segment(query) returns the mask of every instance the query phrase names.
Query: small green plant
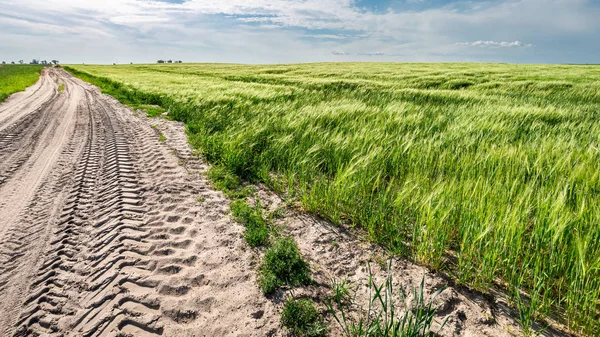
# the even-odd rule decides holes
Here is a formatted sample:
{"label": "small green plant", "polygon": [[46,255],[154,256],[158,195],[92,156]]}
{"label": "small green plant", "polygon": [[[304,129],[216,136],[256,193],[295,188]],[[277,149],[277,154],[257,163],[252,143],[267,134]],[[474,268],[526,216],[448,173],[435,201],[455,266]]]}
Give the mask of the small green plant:
{"label": "small green plant", "polygon": [[542,319],[545,317],[538,313],[545,313],[545,309],[540,306],[545,302],[543,300],[548,296],[547,291],[545,292],[543,288],[543,284],[539,281],[535,284],[534,291],[529,297],[521,293],[520,285],[523,283],[522,277],[516,281],[511,300],[516,307],[519,314],[518,321],[521,323],[523,331],[523,335],[527,337],[541,335],[544,331],[543,329],[535,330],[534,325],[536,319]]}
{"label": "small green plant", "polygon": [[340,280],[333,279],[331,286],[332,294],[330,299],[337,303],[341,305],[345,304],[351,301],[351,292],[353,288],[353,283],[344,278]]}
{"label": "small green plant", "polygon": [[246,230],[244,234],[245,241],[252,247],[258,247],[264,245],[268,242],[270,230],[269,226],[263,217],[261,205],[257,199],[255,207],[249,206],[244,199],[238,199],[231,203],[230,207],[233,215],[236,219],[239,222],[245,226]]}
{"label": "small green plant", "polygon": [[327,335],[327,328],[322,317],[318,312],[313,303],[310,299],[296,299],[292,297],[288,297],[281,313],[281,323],[289,332],[292,336],[305,337],[321,337]]}
{"label": "small green plant", "polygon": [[[355,322],[349,322],[342,301],[337,299],[329,300],[327,304],[330,311],[335,320],[341,327],[345,337],[425,337],[434,336],[431,327],[437,308],[433,303],[435,299],[445,288],[439,289],[427,302],[424,295],[424,277],[418,289],[414,287],[411,289],[413,300],[411,305],[407,305],[405,291],[401,290],[398,294],[398,298],[403,305],[398,309],[394,302],[394,296],[393,281],[391,271],[391,259],[387,271],[386,281],[380,285],[375,284],[369,264],[369,300],[367,312]],[[446,324],[444,320],[439,330]]]}
{"label": "small green plant", "polygon": [[157,117],[161,115],[166,111],[163,107],[155,105],[134,104],[132,108],[137,109],[144,111],[147,115],[147,116],[152,118]]}
{"label": "small green plant", "polygon": [[164,134],[160,133],[159,138],[158,137],[159,142],[165,142],[166,140],[166,136]]}
{"label": "small green plant", "polygon": [[216,165],[210,168],[207,173],[209,179],[214,184],[217,189],[222,190],[232,190],[236,189],[240,187],[241,183],[240,179],[224,167]]}
{"label": "small green plant", "polygon": [[200,197],[196,199],[198,203],[202,204],[203,203],[207,200],[206,199],[205,197]]}
{"label": "small green plant", "polygon": [[275,241],[270,248],[266,251],[261,264],[259,274],[259,284],[266,295],[271,294],[280,287],[286,285],[292,286],[307,285],[311,282],[308,265],[304,260],[301,255],[296,244],[292,238],[280,238]]}
{"label": "small green plant", "polygon": [[65,84],[63,83],[62,83],[58,86],[58,90],[61,94],[63,92],[65,88]]}
{"label": "small green plant", "polygon": [[285,214],[285,208],[281,207],[276,208],[276,209],[269,213],[268,218],[271,220],[284,218]]}
{"label": "small green plant", "polygon": [[216,189],[221,190],[231,199],[238,199],[245,198],[254,194],[254,189],[248,186],[243,188],[241,179],[236,175],[223,166],[215,165],[210,168],[207,173],[208,178],[214,185]]}

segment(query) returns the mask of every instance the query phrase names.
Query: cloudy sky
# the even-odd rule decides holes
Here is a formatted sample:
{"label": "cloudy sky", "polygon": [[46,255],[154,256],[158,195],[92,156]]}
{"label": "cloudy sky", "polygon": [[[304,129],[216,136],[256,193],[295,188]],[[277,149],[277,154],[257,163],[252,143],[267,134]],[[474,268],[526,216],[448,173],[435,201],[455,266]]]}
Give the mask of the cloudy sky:
{"label": "cloudy sky", "polygon": [[0,61],[29,61],[33,58],[58,59],[63,63],[105,63],[154,62],[158,59],[179,59],[189,62],[281,63],[323,61],[464,61],[538,63],[600,63],[600,0],[499,0],[477,1],[426,0],[111,0],[0,0]]}

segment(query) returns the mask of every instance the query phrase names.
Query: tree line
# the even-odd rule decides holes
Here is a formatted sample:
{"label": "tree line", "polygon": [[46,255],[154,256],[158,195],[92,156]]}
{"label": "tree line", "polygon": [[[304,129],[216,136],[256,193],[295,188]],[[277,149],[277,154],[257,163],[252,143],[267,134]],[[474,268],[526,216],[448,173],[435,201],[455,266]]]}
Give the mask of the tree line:
{"label": "tree line", "polygon": [[160,64],[169,63],[182,63],[182,61],[180,60],[176,61],[170,60],[159,60],[156,62]]}
{"label": "tree line", "polygon": [[[58,60],[54,60],[50,61],[33,59],[29,64],[34,65],[48,65],[52,64],[56,65],[60,63],[59,62]],[[26,63],[22,60],[19,60],[17,63],[14,61],[13,61],[9,64],[24,64]],[[2,63],[3,65],[8,64],[4,61],[2,61]]]}

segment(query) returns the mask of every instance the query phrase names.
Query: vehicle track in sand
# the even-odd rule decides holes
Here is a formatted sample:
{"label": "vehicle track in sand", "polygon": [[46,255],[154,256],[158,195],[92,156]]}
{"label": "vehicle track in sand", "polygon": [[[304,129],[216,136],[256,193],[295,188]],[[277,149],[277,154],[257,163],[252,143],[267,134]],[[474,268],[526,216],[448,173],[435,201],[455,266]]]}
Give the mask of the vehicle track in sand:
{"label": "vehicle track in sand", "polygon": [[[200,174],[206,167],[189,154],[160,142],[149,122],[90,85],[74,78],[59,67],[44,69],[38,83],[24,92],[12,96],[0,106],[0,302],[0,335],[9,336],[205,336],[221,335],[262,336],[275,333],[277,326],[275,305],[263,298],[255,284],[255,274],[250,264],[251,252],[244,250],[240,235],[242,228],[227,217],[228,203],[223,194],[211,190]],[[64,84],[64,90],[58,91],[59,84]],[[184,141],[179,147],[187,149]]]}

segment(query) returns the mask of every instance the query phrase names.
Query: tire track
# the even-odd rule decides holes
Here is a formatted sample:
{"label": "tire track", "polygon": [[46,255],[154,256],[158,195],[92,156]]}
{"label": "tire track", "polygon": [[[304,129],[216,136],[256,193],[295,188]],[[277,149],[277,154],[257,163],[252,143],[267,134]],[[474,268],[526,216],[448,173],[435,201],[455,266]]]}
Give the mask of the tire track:
{"label": "tire track", "polygon": [[36,110],[44,103],[49,101],[57,93],[57,89],[55,83],[57,75],[48,69],[44,69],[41,73],[40,80],[33,86],[27,89],[25,92],[17,93],[12,96],[0,106],[0,130],[2,130],[13,125],[15,121],[16,121]]}
{"label": "tire track", "polygon": [[[276,308],[262,297],[255,285],[253,268],[247,262],[252,252],[242,250],[241,228],[228,219],[226,197],[210,189],[199,173],[206,167],[196,158],[191,158],[183,132],[175,149],[159,142],[156,133],[145,120],[132,116],[132,112],[94,87],[72,77],[61,69],[47,69],[42,83],[65,83],[65,93],[51,95],[39,88],[36,94],[20,96],[37,103],[18,102],[13,96],[9,100],[11,106],[32,107],[40,101],[39,110],[21,114],[12,125],[0,131],[0,149],[7,149],[0,166],[8,168],[0,177],[0,194],[9,196],[0,201],[0,298],[0,331],[6,336],[163,336],[223,335],[262,336],[274,333]],[[211,200],[202,205],[197,200],[199,196]],[[10,110],[0,105],[0,112]]]}
{"label": "tire track", "polygon": [[[102,336],[118,331],[136,335],[161,335],[162,328],[156,325],[158,304],[145,293],[141,295],[140,290],[155,284],[142,278],[151,268],[150,260],[142,258],[144,251],[138,246],[145,236],[142,219],[145,209],[141,207],[139,186],[125,136],[121,128],[111,117],[103,106],[87,104],[92,118],[92,127],[81,162],[76,172],[77,181],[71,190],[55,235],[50,254],[38,274],[38,279],[31,290],[32,295],[26,302],[27,307],[18,323],[19,329],[16,335],[47,334],[61,331],[61,327],[68,326],[72,334],[84,336]],[[96,101],[90,92],[86,92],[87,102]],[[68,292],[73,289],[78,289],[77,296]]]}
{"label": "tire track", "polygon": [[[0,331],[11,331],[10,324],[18,315],[19,303],[24,296],[35,266],[43,253],[44,241],[64,195],[64,188],[80,147],[78,141],[85,133],[85,129],[80,127],[84,119],[77,107],[69,104],[70,90],[66,90],[64,96],[51,95],[51,100],[43,103],[42,108],[38,111],[39,121],[35,121],[30,128],[24,130],[25,144],[32,144],[19,153],[18,161],[23,167],[16,167],[14,176],[8,175],[3,176],[9,181],[6,186],[0,185],[0,194],[4,198],[0,204],[0,212],[4,226],[0,231],[0,292],[3,299],[0,303]],[[30,179],[27,183],[22,184],[24,179]],[[31,178],[32,174],[36,176],[32,183]],[[12,214],[12,219],[5,219]],[[6,213],[7,207],[12,209]]]}

